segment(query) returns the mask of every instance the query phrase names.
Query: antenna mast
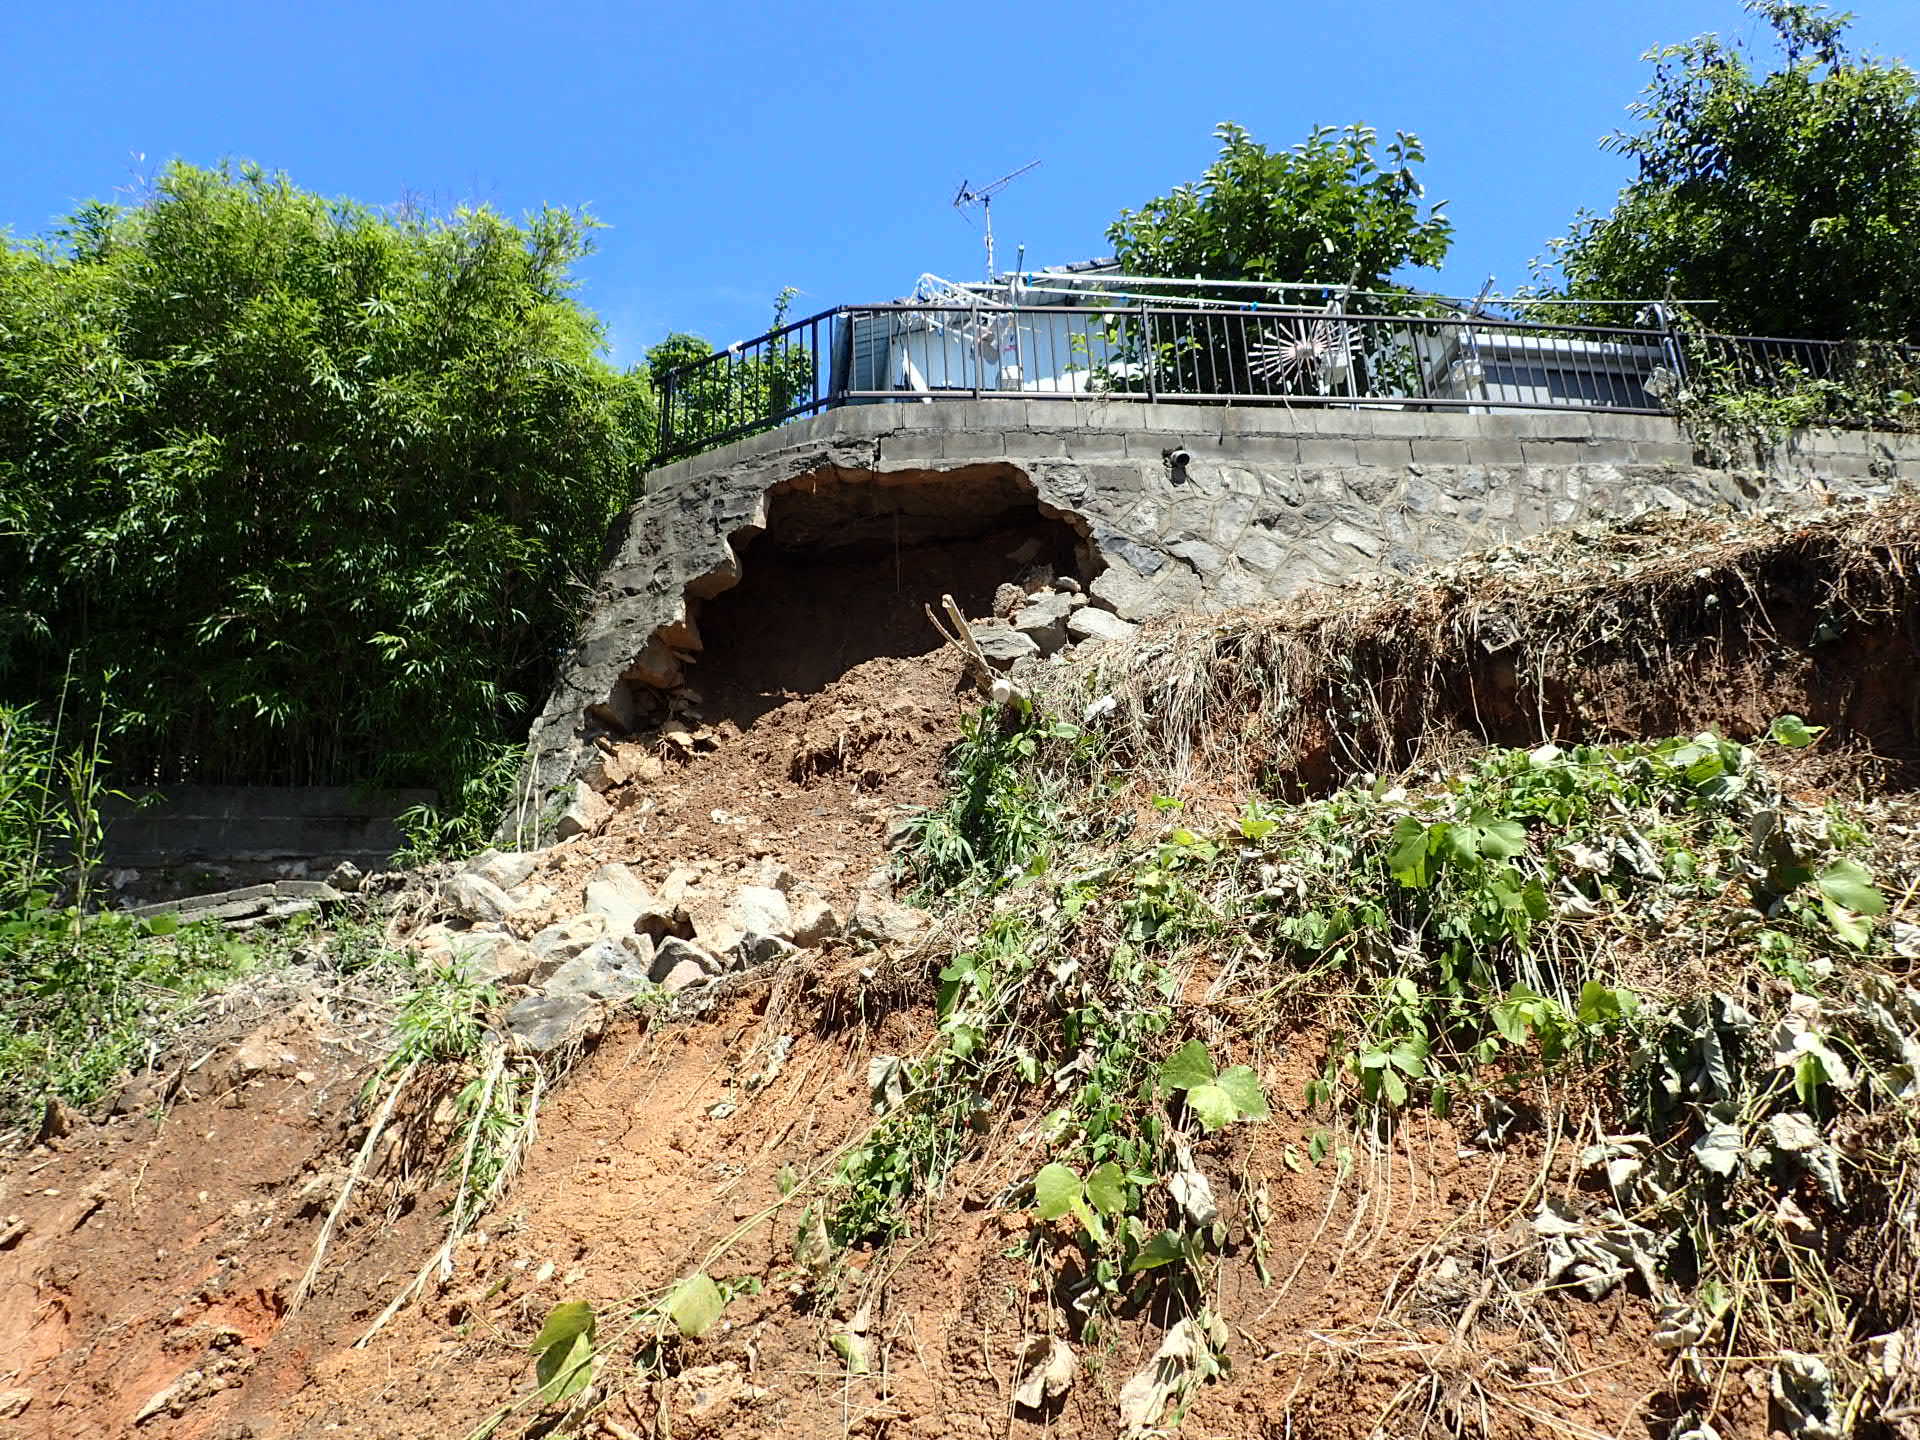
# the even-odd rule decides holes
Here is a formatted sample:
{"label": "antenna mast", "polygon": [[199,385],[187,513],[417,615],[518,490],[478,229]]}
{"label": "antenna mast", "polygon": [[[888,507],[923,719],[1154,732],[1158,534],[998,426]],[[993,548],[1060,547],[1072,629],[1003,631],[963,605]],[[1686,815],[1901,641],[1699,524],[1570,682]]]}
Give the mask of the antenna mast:
{"label": "antenna mast", "polygon": [[978,205],[981,209],[984,225],[986,264],[986,278],[989,283],[994,279],[994,241],[991,218],[991,199],[1015,179],[1037,167],[1041,162],[1037,159],[976,190],[965,179],[961,183],[952,202],[955,209],[964,216],[971,206]]}

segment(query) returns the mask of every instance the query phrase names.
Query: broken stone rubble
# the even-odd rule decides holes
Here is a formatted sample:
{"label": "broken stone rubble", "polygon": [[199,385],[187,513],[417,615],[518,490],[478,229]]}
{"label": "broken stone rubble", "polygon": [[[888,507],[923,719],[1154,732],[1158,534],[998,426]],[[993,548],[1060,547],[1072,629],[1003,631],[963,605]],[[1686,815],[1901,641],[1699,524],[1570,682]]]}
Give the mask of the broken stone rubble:
{"label": "broken stone rubble", "polygon": [[471,978],[502,988],[511,1002],[505,1025],[517,1044],[534,1053],[546,1053],[595,1033],[605,1007],[631,1002],[652,992],[671,997],[734,972],[761,967],[843,936],[858,945],[904,948],[918,941],[931,923],[925,914],[886,896],[884,871],[877,872],[847,918],[773,856],[751,869],[705,861],[673,866],[655,885],[619,861],[602,865],[587,877],[580,909],[530,934],[515,931],[515,914],[535,913],[553,897],[536,879],[541,857],[536,852],[488,852],[469,861],[441,883],[438,892],[448,918],[422,928],[409,943],[430,965],[460,965]]}

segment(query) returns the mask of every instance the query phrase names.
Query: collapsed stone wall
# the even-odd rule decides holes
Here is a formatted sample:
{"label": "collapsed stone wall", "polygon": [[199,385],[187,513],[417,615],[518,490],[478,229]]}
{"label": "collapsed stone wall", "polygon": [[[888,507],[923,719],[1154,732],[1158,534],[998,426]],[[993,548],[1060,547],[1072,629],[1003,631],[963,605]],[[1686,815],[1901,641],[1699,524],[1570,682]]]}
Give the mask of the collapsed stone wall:
{"label": "collapsed stone wall", "polygon": [[664,707],[664,696],[700,672],[700,607],[738,584],[763,535],[785,553],[855,553],[977,534],[1010,516],[1038,516],[1070,537],[1072,568],[1096,605],[1126,621],[1279,600],[1299,589],[1391,570],[1402,574],[1516,537],[1584,519],[1673,510],[1828,504],[1851,495],[1878,495],[1920,478],[1920,445],[1908,438],[1842,432],[1803,434],[1745,470],[1704,466],[1679,428],[1665,418],[1583,412],[1469,415],[1377,410],[1301,410],[1005,399],[846,407],[656,470],[611,537],[595,604],[534,729],[519,803],[502,828],[522,842],[548,836],[570,802],[592,804],[579,780],[594,760],[594,737],[630,733]]}

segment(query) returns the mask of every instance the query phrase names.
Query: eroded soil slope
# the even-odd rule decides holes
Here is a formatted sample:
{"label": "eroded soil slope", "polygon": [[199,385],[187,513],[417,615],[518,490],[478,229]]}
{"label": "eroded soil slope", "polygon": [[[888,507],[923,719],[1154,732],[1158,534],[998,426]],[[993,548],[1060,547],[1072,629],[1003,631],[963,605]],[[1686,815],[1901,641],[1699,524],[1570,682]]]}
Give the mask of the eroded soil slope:
{"label": "eroded soil slope", "polygon": [[[1059,1328],[1054,1295],[1074,1289],[1075,1251],[1045,1240],[1026,1183],[1049,1156],[1045,1084],[1008,1111],[981,1115],[937,1197],[909,1208],[900,1238],[817,1254],[807,1216],[875,1122],[875,1062],[922,1052],[936,1032],[942,967],[991,920],[992,906],[901,945],[843,939],[687,993],[668,1010],[619,1007],[543,1106],[519,1174],[415,1302],[359,1347],[356,1343],[442,1237],[453,1076],[369,1157],[310,1298],[291,1301],[369,1123],[355,1097],[383,1050],[388,1015],[341,992],[320,966],[186,1038],[128,1093],[127,1111],[6,1162],[0,1203],[0,1436],[313,1437],[561,1434],[538,1404],[530,1345],[553,1305],[586,1300],[598,1318],[599,1377],[568,1424],[606,1436],[1008,1436],[1122,1433],[1122,1399],[1179,1318],[1148,1303],[1074,1334],[1079,1370],[1064,1395],[1015,1404],[1033,1343]],[[1189,1391],[1182,1433],[1219,1436],[1668,1435],[1679,1409],[1655,1302],[1631,1282],[1594,1301],[1518,1302],[1546,1288],[1529,1219],[1576,1194],[1579,1144],[1554,1116],[1597,1113],[1607,1100],[1568,1084],[1494,1128],[1477,1112],[1443,1120],[1427,1110],[1310,1155],[1323,1123],[1304,1103],[1325,1039],[1309,1015],[1246,1045],[1272,1117],[1194,1137],[1193,1162],[1221,1198],[1220,1262],[1208,1297],[1231,1368]],[[1609,658],[1527,630],[1527,600],[1553,601],[1539,573],[1509,580],[1466,574],[1393,600],[1465,649],[1476,669],[1441,673],[1452,651],[1364,619],[1392,608],[1369,594],[1351,617],[1355,657],[1416,651],[1420,666],[1364,716],[1299,705],[1314,681],[1272,617],[1190,627],[1102,661],[1135,762],[1140,838],[1161,824],[1150,795],[1180,788],[1196,828],[1238,811],[1252,782],[1322,788],[1343,769],[1447,762],[1486,738],[1667,733],[1851,704],[1867,719],[1797,764],[1801,804],[1904,784],[1913,733],[1883,666],[1912,660],[1905,620],[1863,622],[1850,665],[1810,578],[1805,616],[1733,581],[1766,569],[1738,534],[1674,523],[1654,539],[1586,556],[1591,616],[1631,616],[1660,634],[1659,595],[1676,596],[1666,654],[1618,624],[1595,640],[1625,648]],[[976,696],[954,654],[884,654],[748,695],[718,674],[680,741],[650,746],[603,832],[547,851],[537,872],[550,919],[577,905],[588,876],[616,861],[657,885],[677,868],[733,883],[785,870],[844,909],[883,886],[895,813],[939,800],[944,756]],[[703,1271],[732,1292],[720,1323],[699,1340],[659,1339],[657,1303],[676,1280]],[[1721,1435],[1768,1433],[1766,1387],[1729,1370],[1716,1399]],[[1177,1002],[1230,1033],[1238,1021],[1214,983],[1228,957],[1216,953],[1179,971]],[[1500,622],[1481,635],[1453,623],[1462,592]],[[1267,703],[1292,686],[1291,730]],[[1447,702],[1444,716],[1414,698],[1423,684]],[[1603,685],[1580,683],[1590,664],[1614,665]],[[1740,636],[1722,621],[1765,610]],[[1881,527],[1909,539],[1913,515]]]}

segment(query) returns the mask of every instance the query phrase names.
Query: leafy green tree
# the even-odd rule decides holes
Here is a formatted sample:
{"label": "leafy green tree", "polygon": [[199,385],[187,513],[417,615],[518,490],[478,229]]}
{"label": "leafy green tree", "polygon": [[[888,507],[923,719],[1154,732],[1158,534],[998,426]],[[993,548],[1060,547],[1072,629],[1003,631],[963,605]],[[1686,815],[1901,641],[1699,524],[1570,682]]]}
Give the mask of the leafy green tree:
{"label": "leafy green tree", "polygon": [[1636,161],[1638,172],[1607,215],[1580,214],[1568,235],[1550,245],[1561,274],[1561,292],[1574,298],[1677,298],[1715,301],[1701,318],[1721,332],[1824,338],[1920,339],[1920,91],[1913,70],[1901,63],[1852,54],[1843,41],[1851,16],[1788,0],[1748,0],[1747,9],[1765,17],[1781,56],[1777,68],[1759,74],[1743,48],[1710,35],[1648,52],[1654,78],[1630,111],[1642,125],[1601,142]]}
{"label": "leafy green tree", "polygon": [[[657,408],[668,417],[675,453],[683,454],[773,427],[797,407],[813,398],[822,358],[813,353],[804,334],[788,335],[744,354],[716,352],[710,343],[696,335],[677,331],[646,351],[646,372]],[[776,296],[769,332],[782,329],[795,291],[789,286]],[[828,333],[822,328],[818,337],[824,345]],[[688,369],[703,359],[712,362]],[[681,370],[670,383],[669,374]]]}
{"label": "leafy green tree", "polygon": [[569,635],[611,518],[628,499],[651,442],[646,385],[603,362],[599,326],[571,297],[570,267],[590,249],[590,221],[549,208],[516,224],[485,208],[429,218],[322,199],[258,168],[172,166],[138,207],[86,206],[47,240],[0,245],[0,700],[50,702],[67,673],[109,705],[118,783],[176,779],[431,783],[453,791],[516,735]]}
{"label": "leafy green tree", "polygon": [[1383,290],[1403,266],[1438,267],[1451,243],[1452,225],[1441,213],[1445,202],[1423,207],[1424,190],[1414,170],[1426,158],[1418,136],[1399,132],[1376,157],[1377,134],[1370,126],[1316,127],[1303,144],[1277,151],[1255,142],[1242,127],[1228,122],[1216,128],[1220,154],[1197,183],[1181,185],[1135,210],[1122,211],[1106,233],[1124,272],[1156,276],[1310,283]]}

